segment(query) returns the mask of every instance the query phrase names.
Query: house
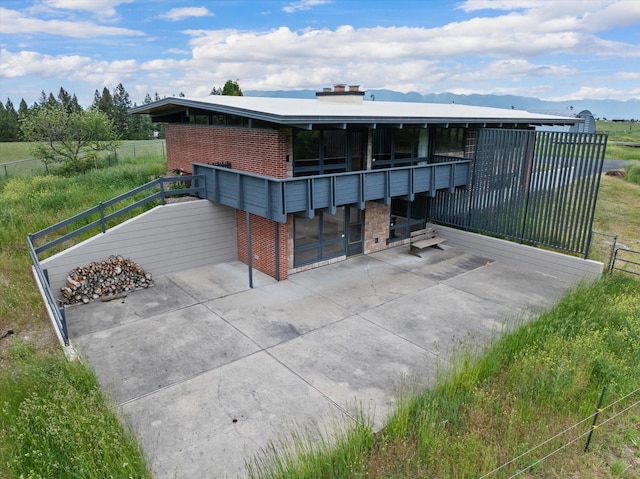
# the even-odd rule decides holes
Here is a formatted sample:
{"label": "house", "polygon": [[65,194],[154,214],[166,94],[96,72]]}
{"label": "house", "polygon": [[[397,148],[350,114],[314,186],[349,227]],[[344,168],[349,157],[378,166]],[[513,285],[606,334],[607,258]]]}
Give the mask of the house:
{"label": "house", "polygon": [[529,244],[542,244],[574,253],[587,254],[598,183],[594,179],[602,167],[605,140],[589,141],[574,139],[575,134],[536,131],[536,126],[579,125],[584,119],[532,113],[525,111],[460,105],[366,101],[359,86],[336,85],[317,93],[315,99],[215,96],[200,98],[171,97],[131,109],[132,114],[149,114],[154,122],[165,123],[168,170],[204,175],[206,199],[235,209],[238,259],[280,280],[290,273],[408,243],[410,233],[432,222],[491,234]]}

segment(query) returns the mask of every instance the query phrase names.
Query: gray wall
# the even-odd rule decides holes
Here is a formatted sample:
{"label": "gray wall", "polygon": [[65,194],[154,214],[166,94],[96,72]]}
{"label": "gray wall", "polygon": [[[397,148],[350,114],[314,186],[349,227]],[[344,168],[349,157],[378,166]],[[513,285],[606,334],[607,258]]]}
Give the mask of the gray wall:
{"label": "gray wall", "polygon": [[600,276],[603,270],[603,264],[592,260],[585,260],[577,257],[490,237],[438,225],[430,225],[436,229],[437,235],[447,239],[447,244],[508,264],[556,277],[568,282],[573,283],[582,279],[595,279]]}
{"label": "gray wall", "polygon": [[154,276],[158,276],[203,265],[237,260],[236,217],[234,209],[205,200],[198,200],[159,206],[70,248],[42,261],[41,266],[47,269],[53,293],[57,296],[65,284],[68,273],[75,267],[88,265],[91,261],[99,261],[113,255],[120,255],[137,263]]}

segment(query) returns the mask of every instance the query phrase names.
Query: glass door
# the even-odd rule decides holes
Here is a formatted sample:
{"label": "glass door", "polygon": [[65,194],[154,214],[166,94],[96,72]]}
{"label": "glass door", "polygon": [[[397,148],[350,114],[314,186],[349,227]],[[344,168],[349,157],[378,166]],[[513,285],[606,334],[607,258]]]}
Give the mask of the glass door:
{"label": "glass door", "polygon": [[354,207],[346,207],[346,217],[347,245],[347,256],[351,256],[363,253],[364,221],[364,215],[365,211]]}

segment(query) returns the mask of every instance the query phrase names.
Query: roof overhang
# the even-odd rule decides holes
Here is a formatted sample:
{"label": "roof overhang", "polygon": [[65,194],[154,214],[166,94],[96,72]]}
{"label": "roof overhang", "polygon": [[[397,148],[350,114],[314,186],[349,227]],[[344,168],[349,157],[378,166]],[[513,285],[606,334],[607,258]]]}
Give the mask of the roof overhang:
{"label": "roof overhang", "polygon": [[154,121],[168,121],[173,115],[214,114],[222,114],[235,115],[279,125],[310,129],[315,125],[345,128],[349,125],[373,127],[387,125],[398,127],[426,126],[432,124],[446,124],[450,126],[468,126],[472,125],[505,127],[510,126],[569,125],[584,122],[581,118],[569,117],[532,113],[525,111],[451,104],[416,103],[404,102],[369,102],[342,104],[335,102],[324,102],[313,99],[253,97],[237,97],[213,95],[202,99],[179,97],[170,97],[151,103],[132,108],[128,111],[133,114],[149,114]]}

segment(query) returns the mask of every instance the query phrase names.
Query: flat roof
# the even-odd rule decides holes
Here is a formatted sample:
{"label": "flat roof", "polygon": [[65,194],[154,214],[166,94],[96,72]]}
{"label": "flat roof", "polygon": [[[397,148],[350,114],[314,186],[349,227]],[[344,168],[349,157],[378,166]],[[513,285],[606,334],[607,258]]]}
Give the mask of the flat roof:
{"label": "flat roof", "polygon": [[458,123],[481,124],[510,123],[540,125],[562,125],[579,123],[584,120],[579,118],[533,113],[523,110],[473,106],[452,103],[448,104],[374,101],[350,102],[325,101],[312,99],[235,96],[211,95],[203,98],[171,97],[133,108],[128,111],[134,114],[149,114],[153,117],[159,117],[193,109],[199,113],[206,112],[229,114],[285,125],[300,126],[315,124],[409,124]]}

